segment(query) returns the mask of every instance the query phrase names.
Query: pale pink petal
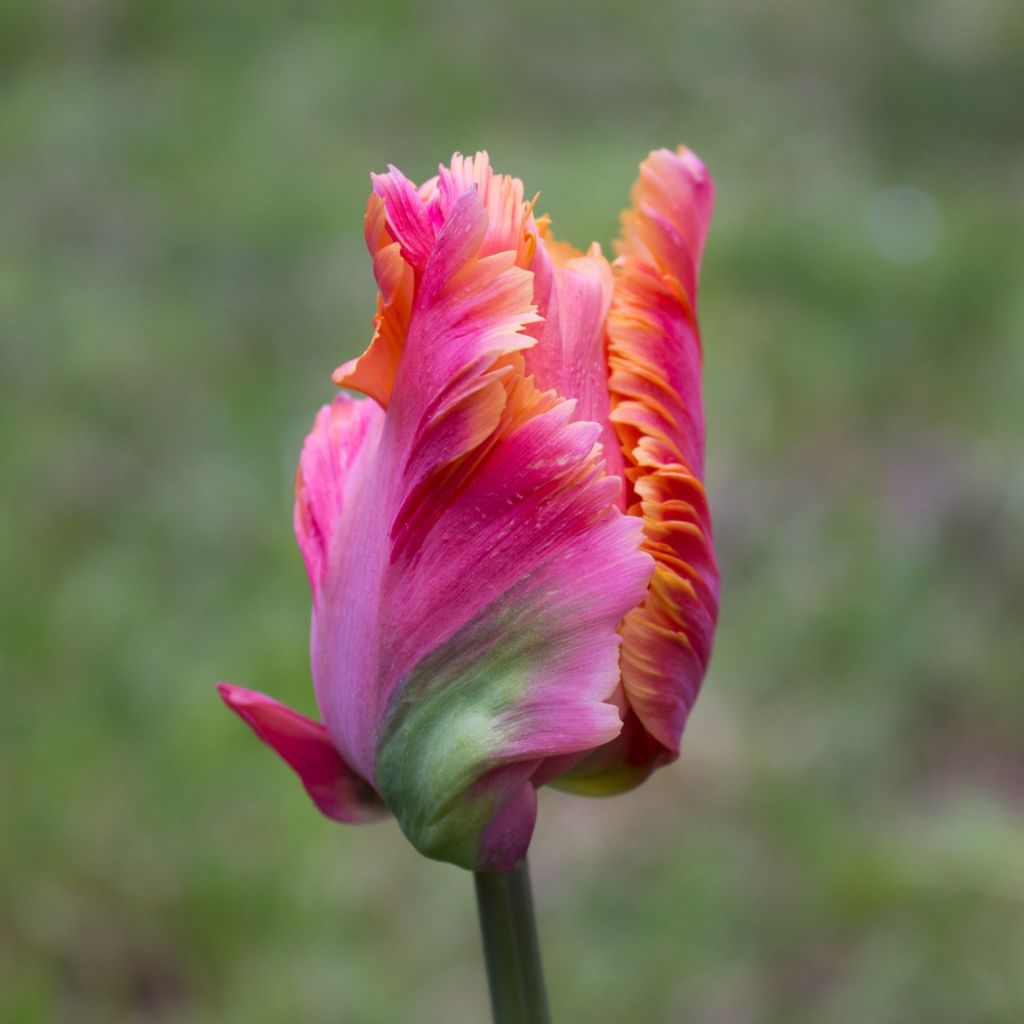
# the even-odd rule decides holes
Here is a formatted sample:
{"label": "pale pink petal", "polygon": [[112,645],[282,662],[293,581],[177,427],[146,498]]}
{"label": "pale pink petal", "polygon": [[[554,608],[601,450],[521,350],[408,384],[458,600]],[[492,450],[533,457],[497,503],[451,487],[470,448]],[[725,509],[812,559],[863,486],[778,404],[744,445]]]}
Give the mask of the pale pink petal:
{"label": "pale pink petal", "polygon": [[324,581],[330,560],[332,547],[337,541],[343,514],[355,512],[345,495],[353,479],[361,479],[361,471],[378,444],[385,414],[376,403],[339,394],[330,405],[322,408],[318,414],[312,431],[305,442],[296,479],[294,515],[294,530],[305,563],[315,602]]}
{"label": "pale pink petal", "polygon": [[611,270],[596,242],[587,254],[563,259],[551,241],[538,232],[532,265],[535,298],[542,321],[527,330],[539,343],[524,353],[527,371],[534,375],[537,386],[576,400],[575,418],[599,423],[607,473],[622,476],[623,460],[619,440],[610,421],[609,374],[606,346],[606,320],[612,297],[613,283]]}

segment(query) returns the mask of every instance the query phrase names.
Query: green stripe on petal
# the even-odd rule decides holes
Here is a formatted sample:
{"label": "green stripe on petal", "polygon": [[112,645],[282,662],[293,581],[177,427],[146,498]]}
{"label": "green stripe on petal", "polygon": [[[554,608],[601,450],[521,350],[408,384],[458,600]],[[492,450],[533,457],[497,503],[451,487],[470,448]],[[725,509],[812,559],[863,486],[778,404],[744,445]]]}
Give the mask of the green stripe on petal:
{"label": "green stripe on petal", "polygon": [[[379,738],[376,771],[380,790],[407,837],[423,854],[471,869],[479,867],[481,834],[509,796],[509,778],[503,774],[495,787],[487,785],[487,776],[502,765],[517,740],[514,709],[524,703],[537,663],[543,660],[543,641],[535,628],[516,621],[521,617],[507,612],[496,617],[485,614],[422,660],[397,688]],[[530,752],[522,766],[527,779],[540,759]]]}

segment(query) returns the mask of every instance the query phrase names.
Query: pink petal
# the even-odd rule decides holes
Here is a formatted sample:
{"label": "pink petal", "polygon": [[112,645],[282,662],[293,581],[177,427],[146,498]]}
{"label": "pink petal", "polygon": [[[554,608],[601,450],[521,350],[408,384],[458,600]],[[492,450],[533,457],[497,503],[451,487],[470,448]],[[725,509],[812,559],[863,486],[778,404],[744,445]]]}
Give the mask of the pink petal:
{"label": "pink petal", "polygon": [[274,749],[298,775],[317,807],[328,817],[344,823],[362,823],[375,820],[387,814],[386,807],[370,786],[346,765],[322,725],[259,693],[225,683],[218,683],[218,690],[226,705],[238,714],[253,730],[262,741]]}
{"label": "pink petal", "polygon": [[296,496],[294,512],[294,527],[315,600],[324,581],[331,557],[331,548],[344,515],[355,513],[345,495],[353,480],[359,480],[365,470],[368,455],[377,447],[385,415],[376,403],[338,394],[330,406],[324,406],[318,414],[312,431],[305,441],[296,480]]}
{"label": "pink petal", "polygon": [[[601,472],[599,423],[573,421],[574,404],[538,390],[526,376],[520,351],[536,343],[523,330],[536,321],[532,274],[518,265],[519,250],[488,252],[496,243],[512,245],[516,223],[493,224],[487,213],[506,218],[508,187],[461,189],[468,171],[462,164],[439,178],[436,188],[417,190],[393,174],[374,183],[384,202],[387,227],[416,271],[416,294],[378,439],[354,445],[333,529],[327,531],[327,562],[314,612],[312,643],[314,681],[326,728],[347,762],[385,796],[407,834],[424,853],[468,866],[513,866],[530,839],[534,778],[542,778],[545,759],[580,755],[618,734],[619,710],[606,702],[618,684],[619,621],[643,598],[652,563],[640,550],[641,523],[619,513],[622,482]],[[311,472],[327,470],[315,454],[333,445],[346,459],[350,449],[331,440],[327,420],[319,420],[302,471],[310,492],[321,492]],[[439,208],[444,221],[425,251]]]}
{"label": "pink petal", "polygon": [[427,203],[408,179],[395,166],[389,166],[389,173],[382,175],[371,175],[374,191],[385,203],[387,227],[391,237],[399,243],[402,255],[407,262],[418,271],[424,266],[431,252],[439,224],[438,214],[433,204]]}
{"label": "pink petal", "polygon": [[527,330],[539,343],[524,353],[527,371],[534,375],[537,386],[543,389],[552,388],[565,397],[577,399],[575,418],[601,424],[601,439],[607,473],[622,476],[623,462],[620,444],[610,421],[609,374],[606,350],[605,324],[612,297],[613,282],[611,270],[596,242],[587,254],[563,259],[556,244],[538,234],[533,262],[535,300],[543,321]]}
{"label": "pink petal", "polygon": [[448,167],[440,166],[437,182],[438,201],[443,215],[447,219],[458,200],[469,191],[476,191],[482,202],[487,218],[487,228],[477,256],[484,257],[501,252],[516,252],[519,264],[525,265],[524,255],[532,245],[526,229],[530,209],[523,201],[524,188],[521,180],[510,176],[493,174],[487,152],[480,152],[468,158],[456,153]]}

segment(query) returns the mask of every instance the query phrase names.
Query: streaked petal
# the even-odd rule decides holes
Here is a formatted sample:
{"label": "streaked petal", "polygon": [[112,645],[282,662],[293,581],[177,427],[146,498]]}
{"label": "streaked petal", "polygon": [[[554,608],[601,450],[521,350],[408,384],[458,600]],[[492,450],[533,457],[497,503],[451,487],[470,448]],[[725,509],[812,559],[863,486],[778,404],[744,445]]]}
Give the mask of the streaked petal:
{"label": "streaked petal", "polygon": [[428,202],[398,168],[390,164],[388,173],[381,175],[371,174],[374,193],[384,201],[387,230],[391,237],[399,243],[402,256],[418,273],[425,265],[430,256],[435,238],[442,221],[441,211],[435,202]]}
{"label": "streaked petal", "polygon": [[440,166],[436,187],[443,216],[448,217],[457,201],[469,191],[475,190],[480,197],[487,217],[487,227],[478,254],[480,258],[500,252],[515,252],[518,265],[526,266],[533,249],[533,239],[526,229],[532,204],[524,203],[524,186],[520,179],[506,175],[497,175],[493,173],[487,152],[480,152],[468,158],[456,153],[449,166]]}
{"label": "streaked petal", "polygon": [[692,152],[657,150],[644,162],[632,194],[633,208],[625,213],[608,328],[612,419],[624,449],[626,478],[632,483],[628,510],[644,520],[644,548],[655,558],[657,566],[644,601],[623,621],[621,661],[624,697],[646,736],[628,723],[616,745],[625,762],[609,758],[609,751],[597,752],[562,782],[572,788],[574,778],[587,781],[581,788],[616,788],[640,781],[652,768],[675,757],[683,728],[708,664],[718,604],[718,572],[712,544],[711,524],[703,486],[704,416],[700,391],[701,347],[696,314],[697,272],[714,197],[711,179]]}
{"label": "streaked petal", "polygon": [[[392,614],[398,622],[416,622],[416,608],[422,609],[422,634],[409,636],[402,665],[408,664],[382,739],[377,766],[380,787],[416,845],[498,870],[512,866],[525,851],[531,829],[517,832],[519,846],[511,847],[507,835],[498,850],[474,849],[484,822],[507,800],[531,807],[525,792],[546,758],[585,751],[614,737],[621,728],[617,709],[607,701],[618,680],[618,644],[614,626],[647,584],[650,563],[637,556],[639,534],[633,521],[614,511],[617,482],[601,475],[594,454],[595,425],[568,423],[568,403],[560,403],[498,441],[467,487],[446,507],[442,525],[396,566],[407,588]],[[523,770],[516,793],[497,794],[487,786],[474,801],[478,781],[503,766],[502,781],[508,785],[512,764]],[[397,810],[404,797],[411,814]],[[464,622],[466,610],[480,610]]]}
{"label": "streaked petal", "polygon": [[605,323],[611,302],[613,286],[611,269],[596,242],[585,256],[552,239],[546,231],[538,231],[536,248],[531,265],[534,276],[534,295],[542,321],[527,330],[539,343],[524,353],[527,371],[533,375],[539,388],[556,390],[562,396],[576,399],[575,418],[600,424],[607,473],[622,476],[623,462],[619,441],[611,424]]}
{"label": "streaked petal", "polygon": [[[598,423],[573,421],[573,403],[537,388],[525,372],[521,351],[536,343],[523,330],[536,321],[532,274],[519,265],[519,248],[489,252],[495,244],[511,245],[521,232],[518,192],[508,186],[481,188],[479,163],[472,166],[470,187],[453,200],[469,172],[459,164],[432,188],[416,190],[403,179],[376,182],[388,228],[416,273],[416,294],[381,433],[356,509],[331,553],[323,595],[314,612],[312,650],[318,701],[332,738],[351,765],[375,785],[421,852],[470,867],[508,868],[522,856],[532,830],[535,776],[543,779],[545,759],[577,755],[616,736],[620,726],[618,710],[606,701],[617,685],[620,619],[642,599],[652,566],[640,549],[640,521],[617,512],[622,482],[602,472]],[[436,226],[430,209],[443,205],[443,221],[425,254],[429,234]]]}
{"label": "streaked petal", "polygon": [[362,823],[376,820],[388,813],[386,807],[371,787],[345,764],[322,725],[262,694],[226,683],[218,683],[218,690],[226,705],[247,723],[261,740],[277,752],[296,773],[316,805],[326,816],[344,823]]}
{"label": "streaked petal", "polygon": [[696,155],[684,147],[679,147],[675,152],[665,149],[656,150],[641,164],[639,180],[634,185],[631,196],[633,207],[622,218],[623,239],[618,248],[623,257],[632,257],[674,279],[687,296],[691,307],[695,308],[700,261],[714,206],[714,184],[705,167]]}

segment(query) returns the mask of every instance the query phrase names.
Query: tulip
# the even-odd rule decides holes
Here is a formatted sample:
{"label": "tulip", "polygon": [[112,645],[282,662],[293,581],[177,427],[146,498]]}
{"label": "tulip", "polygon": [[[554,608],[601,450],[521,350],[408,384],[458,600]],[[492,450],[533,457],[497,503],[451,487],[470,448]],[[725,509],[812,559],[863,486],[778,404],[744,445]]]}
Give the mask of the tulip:
{"label": "tulip", "polygon": [[677,756],[682,732],[707,666],[717,610],[718,580],[703,480],[704,438],[696,300],[698,268],[713,201],[713,185],[700,160],[684,148],[652,152],[641,166],[613,264],[595,243],[585,254],[556,239],[517,179],[492,173],[486,153],[454,160],[418,188],[395,168],[374,177],[364,228],[379,291],[374,335],[366,353],[335,371],[334,382],[365,397],[341,393],[319,412],[303,448],[296,483],[294,526],[312,589],[311,665],[321,724],[259,693],[221,683],[222,698],[295,770],[319,810],[340,822],[365,822],[390,813],[422,854],[478,871],[510,871],[523,861],[535,823],[537,787],[547,783],[587,795],[625,791]]}

